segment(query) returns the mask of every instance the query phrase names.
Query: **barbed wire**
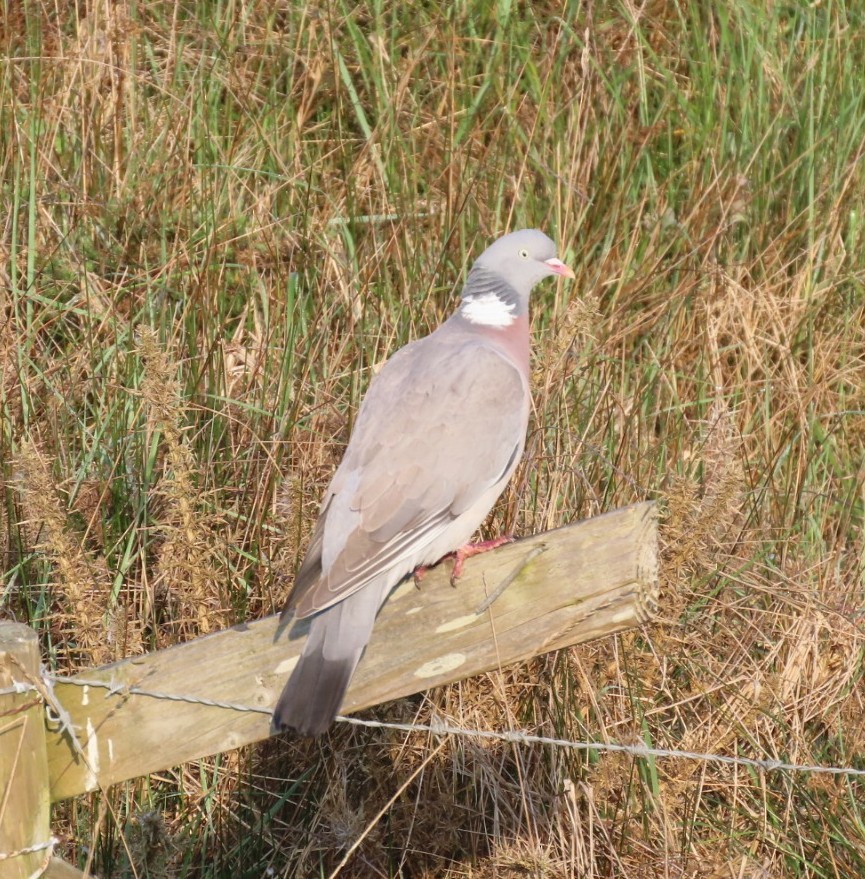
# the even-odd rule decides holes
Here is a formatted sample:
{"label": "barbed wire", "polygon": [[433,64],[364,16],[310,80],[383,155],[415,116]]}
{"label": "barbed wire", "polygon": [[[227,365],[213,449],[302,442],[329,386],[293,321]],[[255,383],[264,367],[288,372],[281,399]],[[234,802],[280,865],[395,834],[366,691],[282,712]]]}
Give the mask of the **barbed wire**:
{"label": "barbed wire", "polygon": [[52,851],[59,841],[55,836],[41,843],[38,843],[9,852],[0,852],[0,861],[8,860],[13,858],[37,853],[41,851]]}
{"label": "barbed wire", "polygon": [[76,686],[97,688],[109,690],[109,696],[118,695],[130,695],[146,697],[162,700],[194,704],[239,712],[256,713],[271,715],[273,711],[272,707],[253,706],[229,701],[212,700],[205,697],[167,693],[159,691],[154,691],[114,680],[87,679],[52,675],[46,675],[52,684],[59,683]]}
{"label": "barbed wire", "polygon": [[[628,744],[613,742],[576,741],[527,733],[517,730],[485,730],[468,728],[435,721],[427,724],[379,721],[339,715],[335,720],[352,726],[401,732],[410,734],[423,733],[440,737],[447,736],[477,740],[494,741],[518,745],[538,745],[585,752],[589,751],[619,753],[642,759],[681,759],[751,768],[764,772],[791,772],[856,777],[865,777],[865,770],[850,766],[828,766],[685,750],[651,747],[641,743]],[[0,695],[19,695],[31,692],[38,693],[49,709],[60,704],[53,690],[55,684],[106,689],[109,696],[134,696],[199,705],[238,712],[272,715],[272,708],[211,699],[190,695],[155,691],[113,680],[89,679],[54,675],[42,670],[43,689],[31,683],[14,681],[10,686],[0,689]],[[53,837],[47,841],[9,852],[0,852],[0,861],[41,851],[52,850],[59,842]],[[62,721],[61,728],[77,743],[71,721]]]}
{"label": "barbed wire", "polygon": [[[495,741],[521,745],[539,745],[579,751],[622,753],[638,758],[680,759],[745,767],[766,772],[782,771],[840,776],[865,777],[865,770],[850,766],[831,766],[790,762],[777,759],[738,756],[678,749],[651,747],[641,743],[630,744],[613,742],[579,741],[527,733],[517,730],[482,730],[435,722],[425,724],[378,721],[338,715],[336,721],[350,725],[412,733],[426,733],[431,735],[461,737],[469,739]],[[271,715],[272,708],[204,698],[196,696],[159,692],[115,681],[75,678],[47,675],[51,682],[107,689],[110,695],[130,695],[200,705],[224,710]]]}
{"label": "barbed wire", "polygon": [[31,692],[39,692],[37,687],[31,683],[27,682],[13,681],[14,682],[10,685],[0,689],[0,696],[13,695],[22,695]]}
{"label": "barbed wire", "polygon": [[470,729],[435,723],[425,724],[396,723],[367,720],[352,717],[338,716],[336,720],[353,725],[410,732],[428,732],[432,734],[461,736],[519,744],[539,744],[580,751],[600,751],[622,753],[641,758],[671,758],[688,759],[709,763],[713,762],[759,769],[765,771],[789,771],[865,777],[865,769],[793,763],[772,759],[753,758],[674,749],[655,748],[640,744],[628,744],[608,742],[583,742],[524,733],[516,730],[495,731]]}

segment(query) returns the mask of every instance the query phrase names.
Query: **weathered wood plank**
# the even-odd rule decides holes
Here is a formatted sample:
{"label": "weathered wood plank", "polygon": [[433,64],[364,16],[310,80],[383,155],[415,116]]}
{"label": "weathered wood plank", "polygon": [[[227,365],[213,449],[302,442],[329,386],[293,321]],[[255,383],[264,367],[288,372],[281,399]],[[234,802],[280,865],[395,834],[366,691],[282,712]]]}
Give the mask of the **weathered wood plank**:
{"label": "weathered wood plank", "polygon": [[44,879],[85,879],[85,873],[62,859],[57,857],[52,857],[48,864],[44,874]]}
{"label": "weathered wood plank", "polygon": [[[429,573],[420,591],[410,582],[399,587],[386,603],[342,709],[346,713],[488,671],[561,647],[596,638],[648,621],[657,597],[657,537],[653,504],[644,503],[514,543],[468,561],[457,588],[449,587],[449,564]],[[72,684],[57,684],[56,693],[77,726],[85,754],[80,759],[61,730],[49,736],[48,753],[53,801],[268,737],[270,712],[300,652],[304,639],[278,635],[275,615],[169,649],[84,673],[78,680],[97,680],[159,692],[254,706],[264,713],[244,712]],[[477,609],[508,580],[510,584],[478,615]],[[306,632],[306,623],[294,627]]]}
{"label": "weathered wood plank", "polygon": [[[6,879],[22,879],[40,874],[43,866],[50,859],[50,851],[43,848],[27,854],[14,854],[29,848],[46,844],[50,839],[49,779],[46,755],[46,740],[41,699],[37,692],[26,690],[0,695],[0,874]],[[0,690],[10,689],[16,684],[27,684],[39,680],[40,659],[38,639],[34,631],[22,624],[2,622],[0,626]]]}

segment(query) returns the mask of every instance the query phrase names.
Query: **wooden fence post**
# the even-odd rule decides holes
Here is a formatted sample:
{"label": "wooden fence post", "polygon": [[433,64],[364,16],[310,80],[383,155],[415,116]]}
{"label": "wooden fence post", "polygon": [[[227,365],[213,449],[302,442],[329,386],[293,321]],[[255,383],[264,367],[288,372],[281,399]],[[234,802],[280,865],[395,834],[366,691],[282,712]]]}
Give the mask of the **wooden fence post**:
{"label": "wooden fence post", "polygon": [[[43,874],[52,857],[50,822],[50,798],[43,702],[38,691],[25,687],[29,682],[39,680],[39,648],[37,634],[25,625],[0,621],[0,874],[6,879],[25,879]],[[18,684],[24,685],[19,693],[14,691]]]}

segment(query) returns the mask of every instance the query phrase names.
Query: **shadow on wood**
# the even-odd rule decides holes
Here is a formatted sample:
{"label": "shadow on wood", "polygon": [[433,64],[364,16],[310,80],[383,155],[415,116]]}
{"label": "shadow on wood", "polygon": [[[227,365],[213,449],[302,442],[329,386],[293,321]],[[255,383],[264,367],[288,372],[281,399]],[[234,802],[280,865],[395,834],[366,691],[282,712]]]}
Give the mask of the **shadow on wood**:
{"label": "shadow on wood", "polygon": [[[353,680],[341,711],[347,713],[512,664],[539,654],[613,633],[648,621],[657,600],[657,540],[654,504],[643,503],[523,540],[468,561],[456,589],[449,586],[449,563],[428,574],[420,591],[409,581],[396,589],[379,615],[370,644]],[[48,751],[51,797],[54,801],[268,737],[270,712],[302,648],[303,638],[288,642],[284,630],[276,641],[276,615],[165,650],[96,669],[56,686],[55,693],[75,723],[84,754],[78,754],[62,730],[49,731]],[[237,704],[237,708],[211,706],[190,701],[198,699]],[[180,700],[131,692],[133,687]]]}

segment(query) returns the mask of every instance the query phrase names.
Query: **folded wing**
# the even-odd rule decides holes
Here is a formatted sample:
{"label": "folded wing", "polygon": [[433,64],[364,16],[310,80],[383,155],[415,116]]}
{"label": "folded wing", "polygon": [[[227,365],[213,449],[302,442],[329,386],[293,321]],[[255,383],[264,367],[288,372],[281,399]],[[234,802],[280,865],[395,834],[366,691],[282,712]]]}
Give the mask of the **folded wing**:
{"label": "folded wing", "polygon": [[[436,561],[423,555],[460,530],[471,534],[481,523],[488,509],[477,510],[478,504],[488,496],[490,508],[505,485],[523,449],[530,396],[525,376],[505,355],[483,339],[441,339],[434,334],[399,350],[372,382],[363,403],[346,453],[325,495],[320,516],[285,610],[302,617],[327,608],[397,568],[406,575],[418,564]],[[477,522],[458,521],[463,517],[478,518]]]}

